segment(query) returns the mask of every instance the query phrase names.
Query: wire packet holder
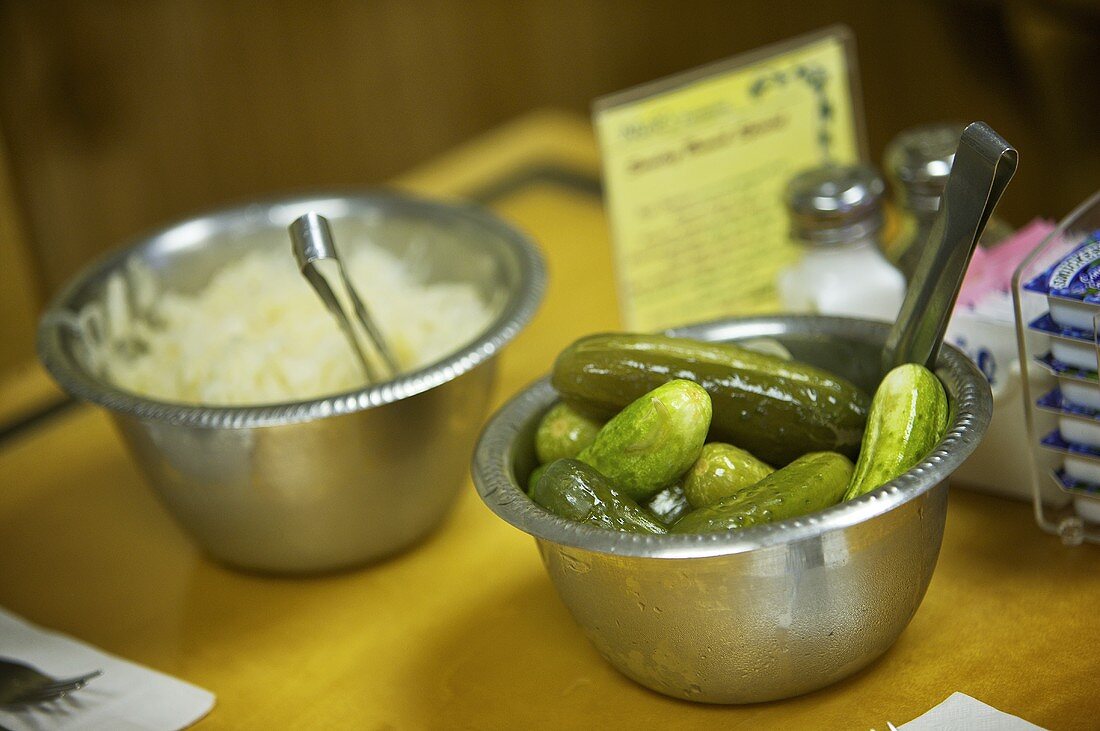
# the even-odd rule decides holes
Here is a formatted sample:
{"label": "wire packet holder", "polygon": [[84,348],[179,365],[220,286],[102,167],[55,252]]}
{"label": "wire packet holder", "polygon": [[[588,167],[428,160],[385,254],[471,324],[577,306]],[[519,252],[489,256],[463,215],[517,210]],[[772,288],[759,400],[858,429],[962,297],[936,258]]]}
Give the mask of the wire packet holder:
{"label": "wire packet holder", "polygon": [[[1085,542],[1100,543],[1100,340],[1100,281],[1094,289],[1087,279],[1093,268],[1100,278],[1100,193],[1096,194],[1068,215],[1044,241],[1026,257],[1014,273],[1012,291],[1014,303],[1024,405],[1032,467],[1031,482],[1035,519],[1043,530],[1060,536],[1066,546]],[[1086,281],[1072,296],[1061,285],[1066,271]]]}

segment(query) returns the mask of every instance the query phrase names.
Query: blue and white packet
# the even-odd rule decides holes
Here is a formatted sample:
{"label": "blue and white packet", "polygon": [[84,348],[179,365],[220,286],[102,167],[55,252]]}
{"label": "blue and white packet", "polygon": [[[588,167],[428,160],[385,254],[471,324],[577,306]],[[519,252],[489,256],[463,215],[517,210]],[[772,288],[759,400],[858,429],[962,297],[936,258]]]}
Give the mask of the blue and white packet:
{"label": "blue and white packet", "polygon": [[1053,324],[1061,327],[1085,332],[1089,340],[1093,340],[1093,335],[1100,327],[1100,230],[1089,235],[1072,252],[1023,285],[1024,290],[1046,295]]}
{"label": "blue and white packet", "polygon": [[1090,382],[1094,384],[1098,384],[1098,375],[1097,371],[1076,367],[1065,363],[1054,357],[1052,353],[1049,352],[1040,356],[1035,356],[1035,361],[1051,373],[1059,377],[1072,379]]}
{"label": "blue and white packet", "polygon": [[1077,493],[1084,493],[1092,497],[1100,497],[1100,486],[1080,480],[1070,475],[1063,469],[1058,469],[1051,472],[1052,476],[1059,487],[1068,492]]}
{"label": "blue and white packet", "polygon": [[1026,283],[1023,289],[1053,297],[1086,302],[1100,306],[1100,230],[1092,234],[1068,255]]}
{"label": "blue and white packet", "polygon": [[1066,399],[1063,395],[1060,388],[1056,387],[1036,400],[1036,404],[1039,408],[1049,412],[1100,421],[1100,411],[1079,404]]}
{"label": "blue and white packet", "polygon": [[1086,445],[1069,442],[1063,438],[1060,431],[1056,429],[1041,439],[1041,445],[1050,450],[1076,456],[1082,456],[1100,460],[1100,450]]}
{"label": "blue and white packet", "polygon": [[1054,321],[1049,313],[1045,313],[1027,325],[1031,330],[1048,335],[1053,337],[1076,341],[1081,341],[1091,344],[1095,343],[1093,332],[1074,327],[1062,325]]}

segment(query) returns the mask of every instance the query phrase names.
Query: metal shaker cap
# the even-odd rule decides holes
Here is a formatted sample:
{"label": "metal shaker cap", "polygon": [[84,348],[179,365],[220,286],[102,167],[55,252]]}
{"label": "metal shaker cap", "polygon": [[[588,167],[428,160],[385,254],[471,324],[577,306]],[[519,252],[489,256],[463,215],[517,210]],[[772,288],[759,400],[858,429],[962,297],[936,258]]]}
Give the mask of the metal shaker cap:
{"label": "metal shaker cap", "polygon": [[928,213],[937,211],[964,126],[954,124],[940,123],[911,128],[900,133],[888,144],[883,161],[887,172],[895,186],[898,195],[907,207],[914,211]]}
{"label": "metal shaker cap", "polygon": [[875,236],[884,224],[882,202],[885,185],[880,175],[870,167],[860,164],[846,165],[830,165],[809,169],[795,176],[787,186],[785,200],[790,220],[791,237],[806,244],[825,246],[840,244]]}

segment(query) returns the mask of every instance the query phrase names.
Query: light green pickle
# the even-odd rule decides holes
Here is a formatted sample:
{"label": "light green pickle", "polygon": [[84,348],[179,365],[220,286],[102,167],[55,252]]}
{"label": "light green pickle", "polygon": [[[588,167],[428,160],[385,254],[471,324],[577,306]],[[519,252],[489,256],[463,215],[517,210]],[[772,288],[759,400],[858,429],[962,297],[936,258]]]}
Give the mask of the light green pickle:
{"label": "light green pickle", "polygon": [[580,414],[564,403],[558,403],[547,412],[539,423],[535,440],[536,451],[539,461],[544,464],[563,458],[575,458],[582,450],[593,442],[602,425],[602,422]]}
{"label": "light green pickle", "polygon": [[835,505],[841,500],[853,472],[853,465],[847,457],[835,452],[815,452],[803,456],[733,496],[713,505],[690,512],[671,527],[671,533],[711,533],[737,529],[797,517]]}
{"label": "light green pickle", "polygon": [[923,366],[910,363],[893,368],[882,380],[873,397],[858,459],[852,479],[845,494],[846,501],[865,494],[903,474],[923,459],[943,438],[949,422],[949,405],[943,385],[933,373]]}
{"label": "light green pickle", "polygon": [[649,513],[653,515],[663,524],[667,526],[671,525],[692,510],[692,506],[688,503],[681,480],[660,491],[647,501],[643,506]]}
{"label": "light green pickle", "polygon": [[677,379],[659,386],[631,403],[604,425],[593,442],[578,455],[577,459],[594,467],[609,479],[620,493],[638,502],[644,501],[675,482],[696,460],[701,452],[710,424],[712,412],[711,400],[706,390],[694,382]]}
{"label": "light green pickle", "polygon": [[537,504],[561,517],[605,529],[628,532],[652,534],[662,534],[667,532],[665,526],[651,516],[634,501],[618,492],[608,479],[591,466],[572,459],[560,459],[548,464],[531,490],[531,497]]}
{"label": "light green pickle", "polygon": [[683,486],[687,501],[695,508],[707,507],[736,494],[741,490],[757,482],[772,473],[774,469],[745,450],[721,441],[704,444],[699,458],[684,476]]}

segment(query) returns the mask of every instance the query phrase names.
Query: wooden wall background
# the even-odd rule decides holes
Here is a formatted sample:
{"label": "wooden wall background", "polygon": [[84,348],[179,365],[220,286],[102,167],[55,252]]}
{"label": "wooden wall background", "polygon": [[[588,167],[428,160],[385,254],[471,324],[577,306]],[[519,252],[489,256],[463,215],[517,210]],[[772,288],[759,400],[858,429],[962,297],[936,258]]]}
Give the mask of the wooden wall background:
{"label": "wooden wall background", "polygon": [[[551,106],[586,114],[594,97],[840,21],[856,31],[871,149],[877,161],[888,140],[902,128],[927,121],[985,119],[1021,150],[1021,169],[1001,212],[1017,225],[1037,214],[1059,217],[1097,188],[1100,168],[1100,99],[1095,57],[1100,24],[1096,0],[913,0],[909,2],[758,0],[601,0],[236,0],[0,0],[0,132],[8,153],[12,191],[8,218],[21,219],[28,297],[36,306],[93,256],[167,220],[235,200],[300,188],[373,185],[530,109]],[[19,342],[27,341],[25,316],[2,300],[0,327]],[[16,248],[18,236],[11,234],[0,245]],[[17,270],[5,263],[5,281]]]}

